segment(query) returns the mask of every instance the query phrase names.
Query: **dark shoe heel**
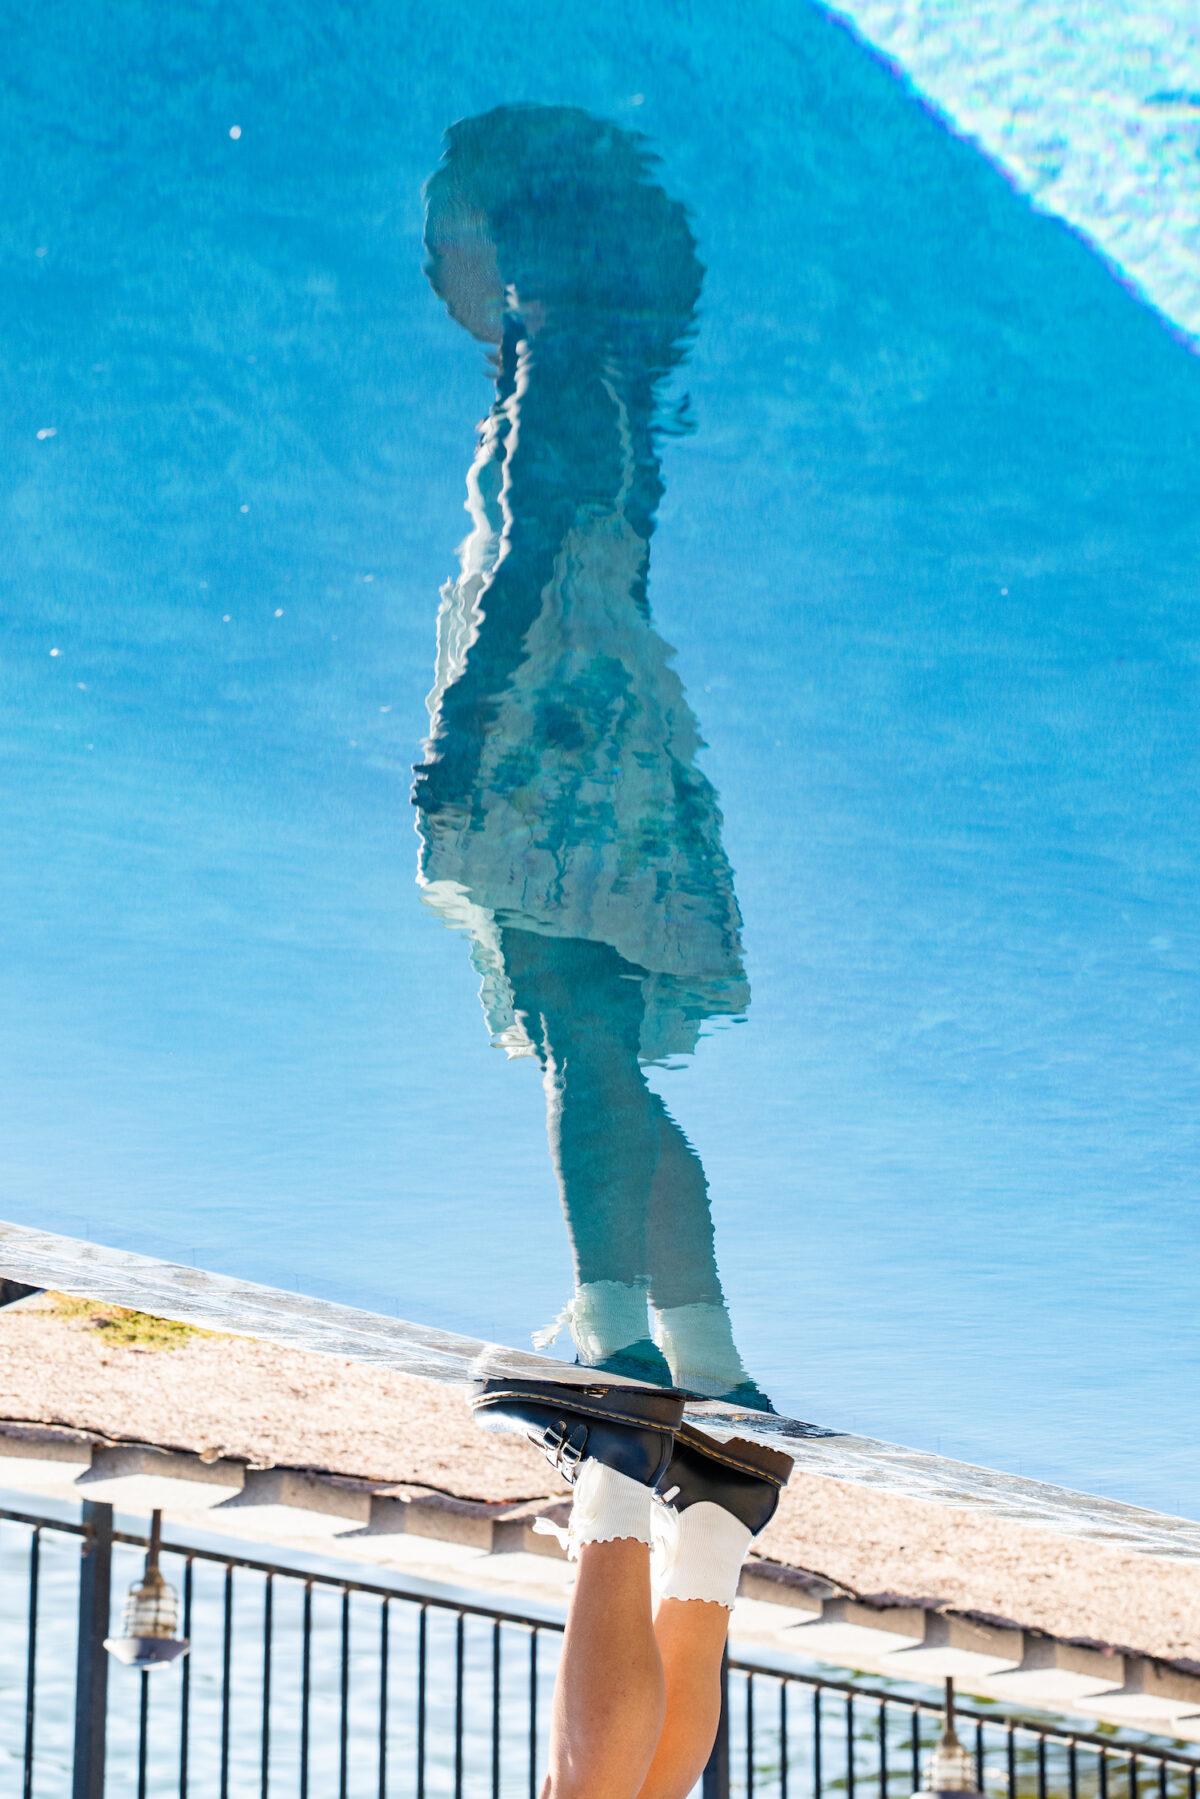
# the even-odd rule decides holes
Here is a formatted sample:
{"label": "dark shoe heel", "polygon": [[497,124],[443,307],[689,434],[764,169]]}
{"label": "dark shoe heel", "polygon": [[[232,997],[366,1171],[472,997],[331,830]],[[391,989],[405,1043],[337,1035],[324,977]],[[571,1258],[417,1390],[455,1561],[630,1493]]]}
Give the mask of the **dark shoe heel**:
{"label": "dark shoe heel", "polygon": [[655,1486],[659,1498],[676,1490],[666,1503],[681,1511],[702,1500],[716,1503],[740,1519],[755,1536],[765,1527],[777,1509],[780,1494],[794,1467],[793,1458],[766,1445],[740,1437],[722,1441],[709,1436],[693,1425],[683,1424],[676,1430],[674,1452],[666,1471]]}

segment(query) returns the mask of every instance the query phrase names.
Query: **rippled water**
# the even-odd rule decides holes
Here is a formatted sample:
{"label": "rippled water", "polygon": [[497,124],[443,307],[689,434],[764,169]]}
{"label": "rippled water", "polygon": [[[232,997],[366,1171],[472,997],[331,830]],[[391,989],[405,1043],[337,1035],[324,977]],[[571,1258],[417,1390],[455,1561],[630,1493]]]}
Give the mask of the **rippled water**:
{"label": "rippled water", "polygon": [[558,1349],[1160,1508],[1200,1516],[1200,1459],[1185,1426],[1196,1390],[1197,810],[1195,589],[1199,372],[1194,355],[1090,247],[1028,200],[821,12],[765,4],[731,43],[714,8],[667,20],[626,3],[605,15],[537,7],[507,36],[452,5],[415,26],[406,9],[86,13],[18,30],[4,109],[9,558],[3,668],[4,1216],[520,1344],[570,1306]]}

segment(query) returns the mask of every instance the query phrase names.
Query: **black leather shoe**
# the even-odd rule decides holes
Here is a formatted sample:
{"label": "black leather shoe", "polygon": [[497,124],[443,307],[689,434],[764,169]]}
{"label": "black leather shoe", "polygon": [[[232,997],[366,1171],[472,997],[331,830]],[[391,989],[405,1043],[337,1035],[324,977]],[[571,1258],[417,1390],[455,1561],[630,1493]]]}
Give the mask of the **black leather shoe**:
{"label": "black leather shoe", "polygon": [[795,1464],[788,1455],[758,1443],[737,1437],[722,1442],[686,1423],[676,1428],[674,1453],[666,1471],[656,1483],[656,1495],[679,1512],[702,1500],[716,1503],[740,1519],[755,1536],[765,1527],[777,1509],[780,1494]]}
{"label": "black leather shoe", "polygon": [[641,1484],[653,1488],[671,1462],[675,1431],[682,1420],[684,1396],[674,1390],[640,1389],[599,1383],[579,1385],[569,1383],[497,1378],[477,1383],[471,1405],[476,1419],[483,1429],[521,1433],[545,1452],[552,1464],[572,1485],[583,1460],[596,1459]]}

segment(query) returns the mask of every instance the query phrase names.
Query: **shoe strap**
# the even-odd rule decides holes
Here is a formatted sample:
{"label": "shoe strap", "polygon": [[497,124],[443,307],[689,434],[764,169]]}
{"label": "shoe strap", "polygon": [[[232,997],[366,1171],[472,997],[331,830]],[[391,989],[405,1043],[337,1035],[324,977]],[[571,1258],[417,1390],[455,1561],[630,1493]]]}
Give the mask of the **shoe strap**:
{"label": "shoe strap", "polygon": [[568,1429],[565,1419],[558,1419],[555,1424],[545,1426],[540,1439],[540,1445],[551,1460],[555,1468],[569,1484],[573,1484],[582,1460],[588,1437],[587,1425],[580,1423]]}

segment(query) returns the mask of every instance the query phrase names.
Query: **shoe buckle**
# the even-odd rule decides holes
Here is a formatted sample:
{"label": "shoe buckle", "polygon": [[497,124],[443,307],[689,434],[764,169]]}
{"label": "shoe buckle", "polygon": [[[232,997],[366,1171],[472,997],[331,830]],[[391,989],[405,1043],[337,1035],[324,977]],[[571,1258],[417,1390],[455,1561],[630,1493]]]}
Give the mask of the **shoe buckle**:
{"label": "shoe buckle", "polygon": [[582,1458],[587,1438],[586,1426],[582,1428],[577,1440],[568,1434],[565,1420],[560,1419],[553,1425],[547,1425],[541,1438],[542,1446],[552,1457],[554,1464],[568,1482],[572,1483]]}

